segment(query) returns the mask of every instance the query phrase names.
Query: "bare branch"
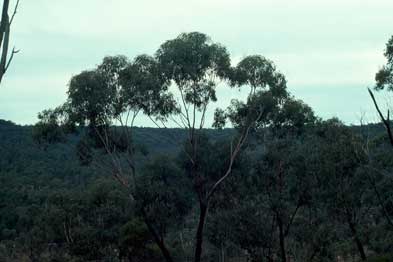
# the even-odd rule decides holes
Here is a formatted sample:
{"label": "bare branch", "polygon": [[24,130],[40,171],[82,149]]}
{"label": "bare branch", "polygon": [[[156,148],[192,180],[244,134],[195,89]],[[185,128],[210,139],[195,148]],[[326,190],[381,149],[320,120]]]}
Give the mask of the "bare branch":
{"label": "bare branch", "polygon": [[10,25],[11,25],[17,12],[17,11],[19,4],[20,0],[17,0],[16,5],[15,3],[14,11],[11,17],[10,21]]}
{"label": "bare branch", "polygon": [[160,129],[160,128],[164,128],[160,126],[157,122],[158,121],[155,121],[153,117],[149,115],[148,114],[149,119],[153,122],[156,127]]}
{"label": "bare branch", "polygon": [[173,121],[178,127],[182,129],[186,128],[185,124],[182,120],[182,124],[179,123],[174,117],[170,116],[171,121]]}
{"label": "bare branch", "polygon": [[19,53],[20,50],[16,50],[15,47],[14,47],[11,53],[11,55],[9,59],[5,68],[4,69],[4,73],[7,71],[12,61],[15,54]]}
{"label": "bare branch", "polygon": [[386,120],[382,113],[377,103],[373,93],[372,92],[370,88],[368,88],[368,91],[373,101],[375,107],[381,119],[381,120],[385,126],[387,131],[390,143],[393,147],[393,136],[392,132],[389,117],[390,119],[390,114],[388,109],[387,118]]}

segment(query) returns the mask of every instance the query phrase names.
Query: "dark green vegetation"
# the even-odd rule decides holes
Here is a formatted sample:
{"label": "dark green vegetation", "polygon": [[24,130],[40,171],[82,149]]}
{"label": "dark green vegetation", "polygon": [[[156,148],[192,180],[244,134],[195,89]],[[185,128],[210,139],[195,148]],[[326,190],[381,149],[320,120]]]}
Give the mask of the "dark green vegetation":
{"label": "dark green vegetation", "polygon": [[[35,127],[20,127],[4,121],[0,123],[0,180],[0,260],[13,261],[266,261],[391,261],[393,246],[393,160],[388,135],[381,124],[349,128],[336,119],[323,121],[316,116],[311,108],[288,92],[285,78],[270,60],[258,55],[247,56],[233,67],[226,49],[203,34],[195,32],[181,35],[162,44],[153,56],[141,55],[130,61],[124,56],[105,57],[102,63],[95,68],[73,76],[69,84],[67,101],[55,109],[42,111]],[[245,100],[233,99],[226,109],[215,109],[213,129],[206,128],[207,108],[217,101],[216,89],[221,81],[226,83],[222,88],[236,88],[249,94]],[[133,122],[141,114],[147,115],[158,128],[135,128]],[[384,126],[389,130],[390,121],[388,117]],[[228,122],[234,128],[224,129]],[[169,124],[177,129],[166,128]]]}
{"label": "dark green vegetation", "polygon": [[[120,242],[128,243],[134,236],[126,233],[135,230],[142,230],[146,227],[138,220],[132,221],[134,217],[134,212],[126,191],[121,188],[107,173],[94,166],[87,167],[80,165],[79,159],[76,153],[76,147],[79,136],[71,135],[67,143],[63,143],[48,145],[38,145],[32,138],[32,127],[24,127],[15,125],[10,122],[0,120],[0,201],[0,230],[1,234],[0,261],[55,261],[68,261],[72,261],[71,256],[80,260],[114,258],[119,255],[114,253],[116,248],[120,253]],[[152,155],[158,154],[177,155],[176,149],[171,141],[171,135],[183,133],[173,129],[163,130],[148,128],[137,128],[134,133],[138,144],[144,144],[145,148]],[[127,253],[131,247],[124,246],[125,257],[131,255]],[[133,223],[142,224],[140,229],[132,227]],[[217,132],[212,131],[212,137],[218,137]],[[152,244],[149,236],[145,243]],[[146,164],[150,161],[144,160]]]}
{"label": "dark green vegetation", "polygon": [[[278,258],[280,253],[280,218],[285,228],[283,236],[287,256],[296,257],[298,261],[332,261],[335,256],[360,257],[348,220],[353,219],[362,245],[368,254],[388,254],[392,249],[393,228],[389,221],[393,217],[392,194],[393,183],[389,173],[393,162],[382,125],[347,128],[332,121],[320,125],[293,141],[284,140],[266,143],[266,146],[249,146],[236,165],[233,176],[218,193],[214,201],[207,226],[206,261],[221,261],[222,257],[251,257],[258,261]],[[22,127],[3,120],[0,125],[0,182],[0,240],[0,261],[117,261],[130,258],[146,261],[161,261],[160,252],[127,192],[110,174],[96,166],[82,166],[75,151],[79,136],[71,135],[66,143],[38,145],[31,138],[32,127]],[[193,195],[186,192],[188,182],[180,177],[179,154],[171,141],[171,134],[186,133],[171,129],[136,128],[135,133],[136,143],[144,146],[149,153],[143,160],[143,199],[149,203],[149,210],[159,217],[174,219],[172,223],[161,218],[160,223],[170,223],[167,231],[168,245],[177,260],[184,261],[184,257],[191,257],[196,219],[195,207],[191,206]],[[211,174],[215,173],[225,148],[223,143],[223,147],[208,148]],[[184,218],[168,216],[168,210],[156,198],[170,200]],[[215,140],[228,138],[233,130],[210,131],[209,138]],[[367,141],[371,155],[363,155],[363,148],[356,153],[356,146],[366,146]],[[171,196],[173,186],[181,196]],[[218,137],[218,132],[228,132],[227,136]],[[366,133],[371,140],[361,139]],[[348,219],[347,208],[351,215]]]}

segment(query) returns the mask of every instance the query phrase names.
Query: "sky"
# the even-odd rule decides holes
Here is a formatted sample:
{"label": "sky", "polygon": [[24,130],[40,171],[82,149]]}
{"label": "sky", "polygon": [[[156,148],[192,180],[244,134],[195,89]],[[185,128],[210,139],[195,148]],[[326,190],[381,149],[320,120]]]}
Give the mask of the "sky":
{"label": "sky", "polygon": [[[235,62],[248,55],[258,54],[274,61],[277,67],[287,78],[289,92],[311,106],[319,117],[325,118],[337,117],[349,124],[359,124],[359,121],[372,122],[378,119],[366,89],[373,86],[375,73],[386,63],[383,54],[386,43],[393,33],[393,1],[389,0],[202,0],[64,0],[20,0],[20,5],[12,29],[11,45],[20,50],[0,86],[0,119],[7,119],[19,124],[34,124],[37,120],[37,113],[45,109],[56,107],[65,101],[68,82],[72,76],[98,65],[104,56],[122,54],[132,58],[142,53],[153,54],[164,41],[174,38],[182,32],[198,31],[209,35],[214,42],[218,42],[226,46]],[[220,86],[218,92],[219,102],[210,109],[210,118],[214,107],[226,107],[231,99],[246,95]],[[389,94],[377,94],[382,105],[389,103]],[[143,118],[136,123],[141,126],[152,125]]]}

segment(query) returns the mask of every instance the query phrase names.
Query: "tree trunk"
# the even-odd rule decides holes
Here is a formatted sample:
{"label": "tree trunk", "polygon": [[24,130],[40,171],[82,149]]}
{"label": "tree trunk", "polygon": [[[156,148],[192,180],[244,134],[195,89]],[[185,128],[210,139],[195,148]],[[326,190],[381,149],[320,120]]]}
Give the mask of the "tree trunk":
{"label": "tree trunk", "polygon": [[9,1],[10,0],[4,0],[3,2],[1,18],[0,29],[0,46],[2,45],[6,29],[8,21],[6,18],[8,17]]}
{"label": "tree trunk", "polygon": [[160,249],[161,252],[166,261],[167,262],[173,262],[173,260],[165,244],[163,239],[161,239],[147,218],[146,214],[144,210],[142,210],[144,221],[153,237],[155,242]]}
{"label": "tree trunk", "polygon": [[173,262],[173,260],[170,254],[163,241],[158,241],[157,244],[159,247],[162,253],[162,254],[167,262]]}
{"label": "tree trunk", "polygon": [[1,82],[6,70],[7,57],[9,41],[10,28],[8,12],[9,4],[9,0],[3,0],[3,4],[0,27],[0,46],[1,50],[0,69],[0,82]]}
{"label": "tree trunk", "polygon": [[202,253],[203,235],[204,226],[206,219],[208,208],[207,204],[202,202],[200,202],[200,213],[198,226],[196,236],[195,256],[194,262],[200,262],[201,260]]}
{"label": "tree trunk", "polygon": [[285,237],[283,225],[281,218],[278,218],[279,237],[280,247],[281,257],[281,261],[283,262],[287,262],[286,256],[285,243]]}
{"label": "tree trunk", "polygon": [[351,231],[355,242],[361,258],[363,260],[361,261],[366,261],[367,259],[364,249],[363,244],[362,244],[360,239],[359,239],[357,231],[355,225],[350,221],[348,221],[349,225]]}

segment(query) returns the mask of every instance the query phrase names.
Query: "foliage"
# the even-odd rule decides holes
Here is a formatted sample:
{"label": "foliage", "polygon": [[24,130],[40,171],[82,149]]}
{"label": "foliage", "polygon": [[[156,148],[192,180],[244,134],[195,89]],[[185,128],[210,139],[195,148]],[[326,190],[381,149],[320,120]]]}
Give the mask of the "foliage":
{"label": "foliage", "polygon": [[375,90],[380,90],[387,89],[388,91],[392,91],[393,89],[393,37],[391,37],[388,42],[387,41],[386,48],[384,54],[387,60],[387,64],[380,69],[377,73],[375,77],[376,83]]}
{"label": "foliage", "polygon": [[[214,245],[206,250],[207,254],[224,254],[228,256],[238,256],[246,252],[253,259],[264,259],[270,254],[279,254],[277,230],[272,230],[272,226],[276,224],[272,207],[278,206],[286,222],[289,214],[295,210],[298,196],[303,196],[305,203],[297,213],[286,240],[288,251],[299,260],[312,256],[315,249],[314,261],[331,261],[333,255],[357,253],[349,230],[341,211],[347,206],[356,208],[366,215],[357,216],[361,232],[361,238],[369,250],[379,254],[387,253],[391,248],[391,230],[370,186],[368,177],[358,172],[363,169],[355,153],[362,138],[360,134],[374,127],[352,128],[355,132],[335,120],[307,127],[301,137],[271,140],[266,136],[265,146],[250,145],[239,157],[233,169],[234,174],[213,199],[211,212],[206,231],[208,242]],[[127,192],[105,174],[100,172],[93,166],[80,166],[74,148],[78,139],[72,136],[67,143],[51,144],[43,151],[30,137],[32,128],[17,126],[9,122],[0,122],[1,153],[0,168],[0,208],[1,256],[21,261],[24,255],[27,261],[34,258],[45,261],[44,257],[56,258],[61,261],[74,261],[108,257],[114,259],[120,256],[126,259],[137,254],[142,259],[161,259],[160,253],[135,206],[131,204]],[[178,250],[176,254],[184,254],[178,237],[181,232],[185,251],[193,237],[193,225],[191,221],[195,215],[195,209],[190,200],[194,197],[186,187],[191,186],[182,173],[182,163],[187,163],[178,149],[167,142],[172,132],[185,137],[179,130],[134,129],[136,143],[145,142],[151,154],[180,155],[178,163],[165,157],[159,157],[141,166],[141,197],[150,203],[148,209],[154,225],[162,225],[171,250]],[[207,132],[208,136],[200,141],[202,162],[200,172],[206,178],[213,179],[224,167],[228,144],[220,132],[232,132],[225,130]],[[373,174],[378,186],[387,198],[385,203],[387,208],[391,196],[390,177]],[[280,185],[273,167],[283,160],[284,179],[281,197],[278,191],[265,191],[270,187]],[[378,159],[391,148],[380,142],[372,143],[373,159]],[[391,167],[389,160],[381,163],[375,162],[375,168],[387,170]],[[345,175],[348,186],[338,189],[341,175]],[[385,131],[381,128],[372,135],[377,138]],[[346,201],[337,201],[336,196]],[[359,171],[351,172],[355,166]]]}

